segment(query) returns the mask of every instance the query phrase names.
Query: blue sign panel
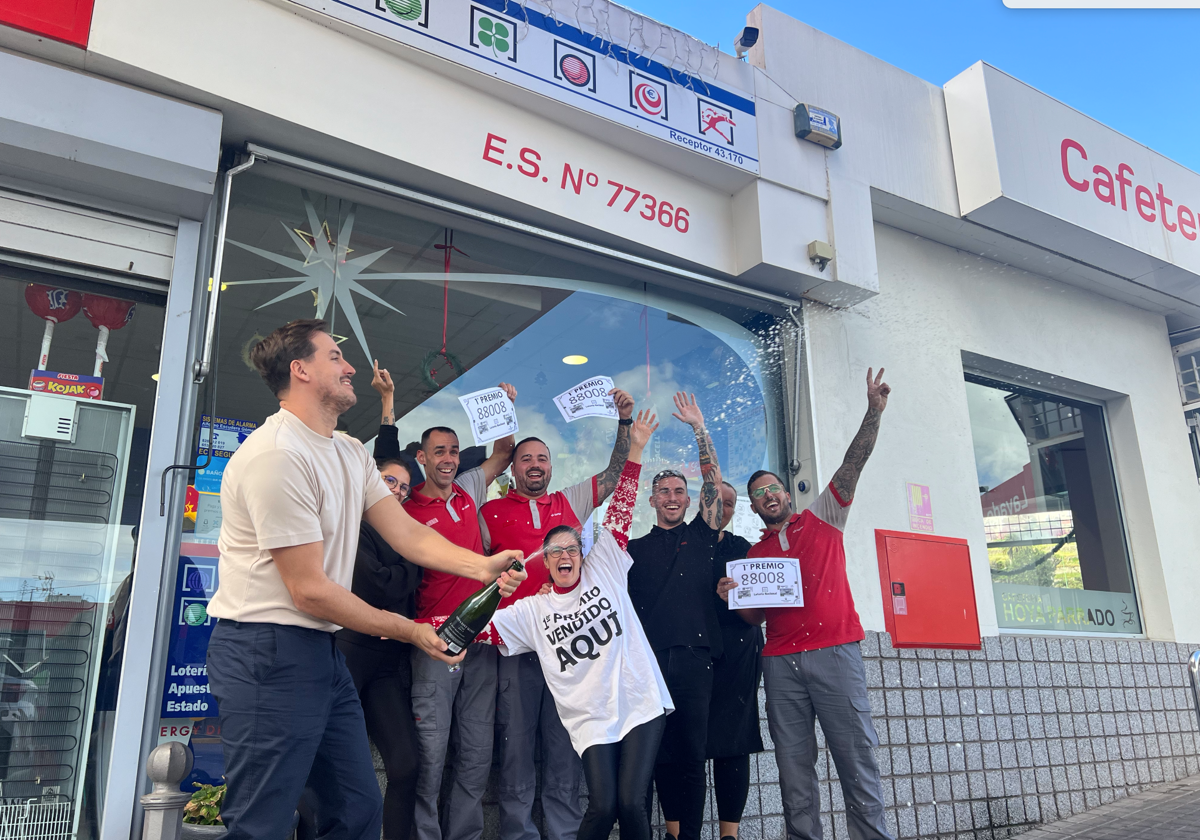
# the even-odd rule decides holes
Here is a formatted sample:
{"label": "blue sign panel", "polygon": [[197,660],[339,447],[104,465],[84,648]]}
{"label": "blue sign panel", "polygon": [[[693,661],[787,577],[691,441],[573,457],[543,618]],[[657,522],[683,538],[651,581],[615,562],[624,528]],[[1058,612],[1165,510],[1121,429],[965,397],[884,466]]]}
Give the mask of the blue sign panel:
{"label": "blue sign panel", "polygon": [[217,716],[217,704],[209,689],[206,660],[208,643],[216,621],[207,611],[209,600],[216,592],[218,581],[218,562],[216,557],[185,556],[180,557],[175,588],[167,657],[167,668],[162,698],[161,718],[209,718]]}

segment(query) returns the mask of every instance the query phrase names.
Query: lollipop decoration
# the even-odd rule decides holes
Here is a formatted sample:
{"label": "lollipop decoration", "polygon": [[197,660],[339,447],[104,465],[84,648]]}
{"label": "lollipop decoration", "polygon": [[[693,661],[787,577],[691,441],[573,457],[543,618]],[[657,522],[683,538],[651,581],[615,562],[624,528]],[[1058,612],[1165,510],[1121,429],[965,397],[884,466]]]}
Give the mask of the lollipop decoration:
{"label": "lollipop decoration", "polygon": [[93,294],[83,294],[82,311],[99,332],[95,354],[96,358],[94,376],[101,376],[103,363],[107,361],[106,347],[110,331],[120,329],[130,322],[134,315],[135,306],[134,302]]}
{"label": "lollipop decoration", "polygon": [[33,313],[46,321],[37,370],[45,370],[48,362],[48,356],[53,336],[55,325],[70,320],[79,312],[82,304],[82,297],[79,292],[37,284],[28,284],[25,289],[25,299],[28,306]]}

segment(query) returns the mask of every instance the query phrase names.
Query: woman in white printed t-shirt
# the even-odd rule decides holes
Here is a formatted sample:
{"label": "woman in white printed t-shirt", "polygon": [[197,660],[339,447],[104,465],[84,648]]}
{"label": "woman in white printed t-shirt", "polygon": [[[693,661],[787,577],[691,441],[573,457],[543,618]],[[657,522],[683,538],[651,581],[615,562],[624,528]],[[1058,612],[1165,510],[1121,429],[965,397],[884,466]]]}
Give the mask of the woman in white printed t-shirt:
{"label": "woman in white printed t-shirt", "polygon": [[576,840],[605,840],[618,820],[622,840],[650,840],[646,800],[667,712],[674,707],[655,658],[627,592],[627,574],[633,562],[625,549],[636,499],[642,449],[657,426],[655,415],[640,411],[631,429],[629,458],[609,503],[604,525],[586,558],[581,556],[581,535],[573,527],[560,526],[548,532],[542,548],[553,585],[498,612],[486,632],[476,639],[499,645],[504,656],[536,651],[560,716],[576,752],[581,755],[590,801]]}

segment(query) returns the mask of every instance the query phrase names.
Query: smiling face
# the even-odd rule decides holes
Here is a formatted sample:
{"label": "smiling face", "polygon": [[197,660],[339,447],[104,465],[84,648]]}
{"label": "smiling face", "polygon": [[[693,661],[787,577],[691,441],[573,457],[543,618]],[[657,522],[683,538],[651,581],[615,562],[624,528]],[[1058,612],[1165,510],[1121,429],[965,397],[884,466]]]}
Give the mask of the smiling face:
{"label": "smiling face", "polygon": [[514,456],[511,468],[514,486],[517,492],[525,496],[535,498],[545,494],[551,479],[552,473],[550,454],[548,448],[541,441],[529,441],[520,446]]}
{"label": "smiling face", "polygon": [[[307,387],[312,389],[318,402],[339,416],[355,405],[357,400],[350,380],[356,371],[344,358],[338,345],[328,333],[318,331],[312,334],[312,342],[316,350],[310,358],[292,362],[292,385],[296,384],[298,379]],[[296,374],[303,374],[303,380]],[[294,388],[290,388],[288,392],[294,392]]]}
{"label": "smiling face", "polygon": [[790,494],[784,489],[779,479],[771,474],[766,474],[761,476],[751,484],[750,493],[752,507],[766,525],[775,525],[790,519],[793,512]]}
{"label": "smiling face", "polygon": [[658,527],[671,528],[683,522],[690,504],[690,498],[685,480],[674,476],[663,477],[654,487],[650,499],[650,505],[656,511]]}
{"label": "smiling face", "polygon": [[445,492],[451,487],[457,474],[460,461],[458,437],[454,434],[436,430],[430,432],[424,444],[417,454],[418,461],[425,469],[427,480]]}
{"label": "smiling face", "polygon": [[732,520],[736,510],[737,500],[737,495],[735,489],[728,484],[722,483],[721,488],[722,511],[721,526],[722,531],[727,528]]}
{"label": "smiling face", "polygon": [[544,561],[554,584],[561,589],[569,589],[579,581],[583,560],[582,549],[578,534],[571,529],[565,528],[549,535],[543,548]]}
{"label": "smiling face", "polygon": [[391,493],[402,503],[408,498],[411,485],[411,476],[408,469],[399,464],[389,463],[380,469],[380,474]]}

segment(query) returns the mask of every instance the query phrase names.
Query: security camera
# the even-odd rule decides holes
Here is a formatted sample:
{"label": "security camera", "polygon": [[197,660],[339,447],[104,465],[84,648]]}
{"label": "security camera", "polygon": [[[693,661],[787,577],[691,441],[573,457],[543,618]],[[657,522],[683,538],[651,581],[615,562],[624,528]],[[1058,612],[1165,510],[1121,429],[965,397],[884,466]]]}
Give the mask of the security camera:
{"label": "security camera", "polygon": [[735,40],[734,45],[737,58],[742,59],[746,52],[757,43],[759,36],[759,29],[754,27],[745,27]]}

